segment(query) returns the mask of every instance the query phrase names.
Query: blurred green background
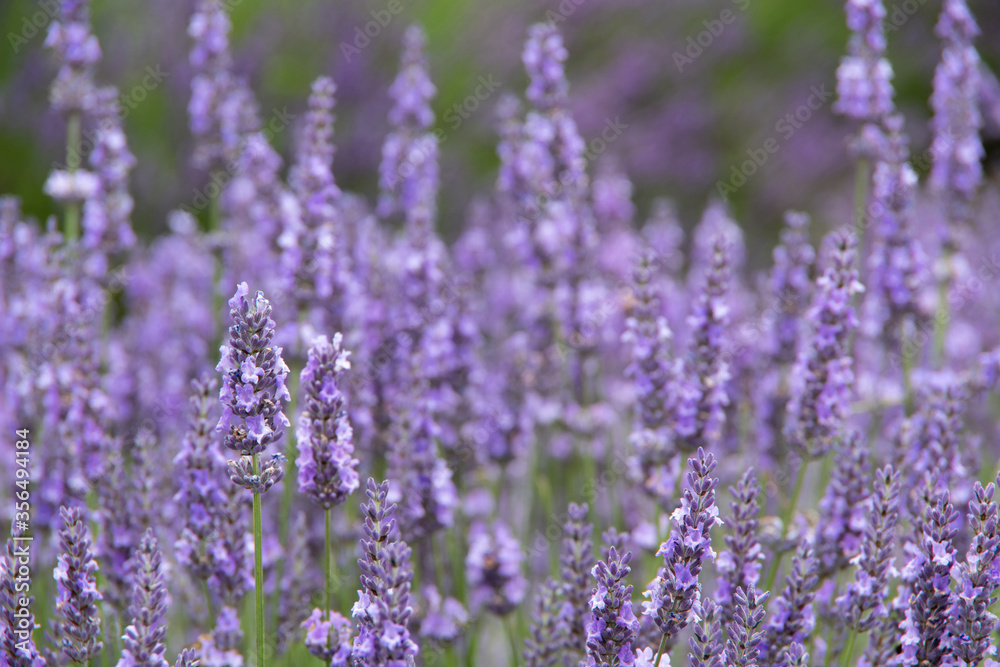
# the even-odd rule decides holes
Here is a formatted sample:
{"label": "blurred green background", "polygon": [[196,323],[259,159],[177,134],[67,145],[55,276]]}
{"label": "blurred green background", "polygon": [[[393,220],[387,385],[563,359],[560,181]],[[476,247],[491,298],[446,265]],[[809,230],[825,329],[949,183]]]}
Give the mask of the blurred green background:
{"label": "blurred green background", "polygon": [[[494,113],[497,91],[456,127],[444,115],[476,90],[479,76],[493,76],[503,90],[522,95],[527,82],[519,57],[528,25],[554,16],[566,37],[571,101],[584,138],[597,137],[608,120],[618,118],[629,127],[602,157],[619,163],[636,183],[637,220],[645,218],[652,197],[666,195],[676,200],[686,225],[691,226],[731,169],[771,136],[779,139],[779,151],[732,196],[733,212],[746,230],[753,255],[765,253],[784,208],[807,209],[832,224],[848,221],[852,165],[845,146],[853,125],[831,113],[832,98],[788,139],[776,132],[776,122],[805,102],[813,85],[834,89],[834,73],[848,39],[842,3],[825,0],[790,2],[779,0],[572,0],[537,2],[488,2],[484,0],[399,0],[404,8],[357,53],[344,54],[365,24],[386,10],[390,1],[229,0],[233,24],[232,47],[238,72],[248,77],[265,117],[283,109],[301,118],[311,81],[319,74],[332,74],[338,85],[336,176],[341,186],[374,198],[381,141],[387,130],[388,87],[397,70],[401,31],[412,22],[423,24],[428,34],[432,76],[439,90],[434,104],[445,140],[442,146],[441,230],[450,238],[461,228],[469,202],[492,187],[496,167]],[[139,165],[133,174],[134,224],[142,237],[162,233],[168,210],[189,202],[207,176],[192,169],[186,111],[190,77],[186,26],[194,0],[93,0],[92,21],[104,53],[98,83],[114,83],[126,96],[152,66],[169,73],[164,83],[129,110],[125,126]],[[50,0],[5,0],[0,6],[4,37],[0,64],[0,192],[20,195],[27,213],[43,219],[56,211],[41,189],[51,165],[63,155],[64,120],[47,108],[48,88],[55,71],[52,55],[43,45],[47,25],[32,32],[32,19],[46,18]],[[914,153],[929,145],[928,100],[940,46],[932,31],[940,8],[939,0],[888,0],[889,39],[898,105],[905,114]],[[994,0],[969,2],[985,36],[978,41],[982,58],[995,72],[1000,66],[1000,4]],[[709,44],[679,70],[674,57],[698,39]],[[287,161],[298,122],[272,139]],[[983,133],[992,148],[1000,132],[989,124]]]}

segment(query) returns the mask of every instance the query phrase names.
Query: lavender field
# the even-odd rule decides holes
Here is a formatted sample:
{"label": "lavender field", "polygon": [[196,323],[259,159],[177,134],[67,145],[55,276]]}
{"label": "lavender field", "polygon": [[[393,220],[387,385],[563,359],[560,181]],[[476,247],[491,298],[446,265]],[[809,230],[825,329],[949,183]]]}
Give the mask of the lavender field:
{"label": "lavender field", "polygon": [[[988,665],[998,666],[1000,331],[1000,181],[994,145],[1000,140],[998,9],[988,3],[852,0],[837,15],[839,61],[825,62],[821,43],[789,100],[784,82],[735,88],[706,104],[704,83],[724,80],[745,22],[763,17],[752,0],[713,2],[691,30],[669,32],[656,50],[629,36],[630,13],[643,2],[509,6],[512,23],[485,9],[459,30],[428,9],[426,30],[405,0],[388,0],[343,23],[325,46],[329,68],[272,47],[299,29],[306,44],[319,24],[270,22],[257,36],[234,38],[241,0],[138,4],[148,37],[98,20],[89,0],[44,0],[1,14],[10,60],[0,64],[0,183],[0,317],[0,526],[9,537],[0,556],[0,666],[186,667],[411,666],[442,667]],[[496,70],[450,59],[439,91],[434,46],[453,32],[456,44],[479,40]],[[260,67],[268,58],[295,72],[288,106]],[[654,112],[663,93],[657,73],[667,73],[683,111]],[[712,142],[756,114],[766,119],[735,141]],[[132,56],[131,85],[115,87],[115,71]],[[650,30],[671,13],[650,3]],[[609,29],[588,43],[586,27],[603,20]],[[745,105],[735,122],[720,108]],[[923,20],[934,37],[914,41]]]}

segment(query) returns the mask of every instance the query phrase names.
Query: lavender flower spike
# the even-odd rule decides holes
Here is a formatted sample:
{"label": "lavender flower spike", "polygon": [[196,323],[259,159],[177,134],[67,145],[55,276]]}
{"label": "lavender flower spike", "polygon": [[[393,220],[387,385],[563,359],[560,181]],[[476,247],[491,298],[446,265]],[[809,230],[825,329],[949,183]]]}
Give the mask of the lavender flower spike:
{"label": "lavender flower spike", "polygon": [[727,549],[720,553],[716,565],[720,573],[715,599],[720,604],[722,624],[727,625],[732,621],[735,611],[733,595],[738,588],[748,589],[756,586],[760,578],[761,562],[763,555],[757,536],[759,522],[758,518],[760,509],[757,501],[759,487],[752,467],[743,476],[735,488],[730,487],[730,492],[734,500],[730,504],[733,517],[733,534],[724,537]]}
{"label": "lavender flower spike", "polygon": [[637,636],[640,625],[633,612],[631,598],[633,587],[623,583],[630,572],[631,552],[619,557],[616,547],[611,546],[607,561],[600,561],[594,566],[592,573],[599,583],[591,597],[590,604],[594,619],[588,624],[587,649],[589,656],[588,665],[606,665],[610,667],[634,665],[635,658],[631,645]]}
{"label": "lavender flower spike", "polygon": [[828,238],[828,264],[823,275],[817,279],[817,289],[808,319],[816,324],[811,340],[801,347],[791,378],[791,397],[787,406],[784,434],[789,444],[805,457],[820,458],[829,451],[848,412],[854,381],[851,357],[848,348],[851,334],[859,324],[851,302],[854,294],[864,291],[854,267],[857,241],[852,234],[840,232]]}
{"label": "lavender flower spike", "polygon": [[561,585],[550,577],[540,588],[535,598],[529,635],[526,639],[523,655],[526,667],[555,667],[564,653],[569,631],[564,614],[560,613],[562,608]]}
{"label": "lavender flower spike", "polygon": [[664,564],[644,595],[649,599],[643,603],[645,615],[651,617],[669,644],[688,623],[691,610],[700,595],[699,575],[706,557],[716,557],[711,548],[710,530],[718,521],[718,509],[715,503],[715,488],[719,480],[710,476],[717,466],[713,455],[699,448],[697,458],[688,459],[691,470],[687,473],[688,487],[684,492],[681,505],[671,514],[675,527],[667,541],[662,544],[656,555],[663,556]]}
{"label": "lavender flower spike", "polygon": [[271,305],[260,290],[252,302],[247,299],[249,289],[245,282],[239,285],[236,293],[229,303],[231,317],[234,323],[229,330],[229,344],[220,346],[222,357],[216,369],[223,374],[223,384],[219,394],[224,410],[216,430],[224,434],[224,444],[242,455],[243,461],[230,462],[230,477],[238,485],[253,491],[266,491],[284,475],[279,458],[265,462],[259,472],[249,470],[249,458],[264,451],[269,445],[280,441],[284,433],[276,423],[287,427],[290,423],[282,411],[281,400],[290,400],[286,380],[289,370],[281,356],[281,348],[271,346],[275,331],[275,322],[270,318]]}
{"label": "lavender flower spike", "polygon": [[997,505],[993,500],[995,486],[992,482],[984,488],[977,480],[974,489],[974,498],[970,501],[968,517],[974,536],[963,563],[959,564],[952,572],[957,581],[955,612],[952,619],[953,650],[968,665],[978,665],[988,653],[990,646],[990,636],[997,625],[997,617],[988,609],[996,600],[996,593],[999,585],[997,561],[1000,556],[1000,537],[998,533]]}
{"label": "lavender flower spike", "polygon": [[889,578],[895,574],[893,551],[893,536],[899,513],[900,473],[889,466],[877,471],[871,511],[871,518],[861,545],[861,551],[856,560],[857,568],[854,581],[847,584],[847,593],[836,601],[844,614],[847,626],[858,632],[866,632],[875,626],[876,622],[887,614],[884,601],[888,592]]}
{"label": "lavender flower spike", "polygon": [[770,593],[759,594],[754,586],[747,589],[739,588],[734,596],[736,603],[736,609],[733,623],[729,626],[729,637],[725,650],[727,667],[750,667],[758,664],[757,659],[759,655],[758,648],[764,633],[758,630],[765,616],[765,603]]}
{"label": "lavender flower spike", "polygon": [[852,33],[848,46],[848,55],[843,58],[837,72],[837,98],[833,110],[863,122],[876,122],[893,111],[892,67],[884,56],[886,44],[883,26],[883,20],[886,13],[882,0],[846,0],[847,23]]}
{"label": "lavender flower spike", "polygon": [[308,361],[301,373],[300,383],[304,391],[306,407],[300,416],[297,434],[299,453],[297,460],[299,490],[322,508],[328,509],[343,502],[360,485],[356,469],[359,460],[352,458],[354,448],[352,442],[353,431],[345,410],[345,398],[338,385],[338,380],[344,370],[350,369],[349,352],[341,349],[342,336],[338,331],[331,342],[324,336],[317,337],[308,353]]}
{"label": "lavender flower spike", "polygon": [[694,625],[693,634],[689,642],[691,651],[688,655],[690,667],[723,667],[723,647],[721,642],[722,632],[718,611],[718,607],[709,597],[701,598],[697,611],[698,622]]}
{"label": "lavender flower spike", "polygon": [[192,649],[184,649],[178,656],[174,667],[200,667],[200,660],[197,656],[197,652]]}
{"label": "lavender flower spike", "polygon": [[95,584],[98,566],[95,560],[88,531],[78,508],[60,507],[60,514],[64,526],[59,530],[61,552],[54,574],[58,589],[57,609],[64,619],[60,627],[63,638],[62,651],[64,657],[71,662],[85,664],[102,650],[99,601],[103,599]]}
{"label": "lavender flower spike", "polygon": [[375,667],[386,667],[411,664],[418,654],[418,647],[411,637],[407,626],[413,610],[410,604],[410,591],[413,574],[410,558],[412,550],[400,539],[395,517],[396,504],[388,504],[389,483],[376,484],[373,479],[369,479],[367,489],[368,503],[362,507],[365,516],[364,529],[365,538],[362,542],[362,558],[357,561],[361,571],[361,588],[358,592],[359,598],[351,610],[359,625],[359,635],[355,637],[352,655],[357,664]]}
{"label": "lavender flower spike", "polygon": [[147,529],[136,553],[137,567],[134,579],[133,597],[131,605],[132,623],[126,628],[122,637],[123,653],[116,667],[168,667],[169,663],[164,659],[165,647],[164,642],[166,634],[165,619],[167,604],[167,595],[162,568],[162,557],[151,529]]}
{"label": "lavender flower spike", "polygon": [[527,583],[521,571],[524,556],[519,543],[511,530],[503,523],[498,521],[488,528],[483,522],[473,524],[469,532],[469,547],[466,560],[467,580],[470,587],[470,608],[475,609],[483,607],[498,615],[506,615],[519,606],[523,600],[527,589]]}
{"label": "lavender flower spike", "polygon": [[51,99],[54,108],[61,112],[89,112],[95,103],[94,69],[101,57],[101,49],[96,37],[92,34],[89,16],[90,0],[62,0],[59,4],[58,16],[50,25],[45,44],[56,51],[60,68],[51,91]]}
{"label": "lavender flower spike", "polygon": [[685,364],[685,376],[680,382],[676,411],[677,446],[684,451],[692,452],[701,447],[710,448],[720,439],[725,420],[725,407],[730,402],[725,389],[729,374],[728,364],[723,355],[723,339],[728,320],[728,307],[725,300],[728,282],[728,244],[722,236],[717,236],[713,242],[711,268],[705,280],[705,286],[697,297],[688,320],[692,336],[690,357]]}
{"label": "lavender flower spike", "polygon": [[969,206],[982,179],[981,161],[984,151],[979,133],[983,121],[978,104],[980,85],[980,58],[973,44],[979,29],[964,0],[945,0],[942,12],[935,31],[944,42],[942,58],[935,72],[931,103],[934,113],[932,124],[934,135],[931,152],[934,157],[931,173],[931,183],[934,188],[946,194],[950,216],[964,220],[969,214]]}

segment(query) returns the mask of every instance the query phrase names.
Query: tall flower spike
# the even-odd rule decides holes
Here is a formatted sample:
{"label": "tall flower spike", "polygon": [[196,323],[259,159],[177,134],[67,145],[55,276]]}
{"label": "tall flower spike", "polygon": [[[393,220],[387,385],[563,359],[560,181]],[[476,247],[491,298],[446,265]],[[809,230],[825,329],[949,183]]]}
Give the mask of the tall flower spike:
{"label": "tall flower spike", "polygon": [[859,326],[852,303],[853,295],[864,291],[855,268],[856,240],[851,233],[840,232],[833,235],[828,242],[827,266],[822,276],[816,280],[817,288],[808,318],[815,326],[809,339],[802,342],[792,374],[790,399],[788,404],[784,432],[786,440],[802,455],[809,458],[820,458],[828,452],[848,415],[854,382],[851,357],[848,349],[851,333]]}
{"label": "tall flower spike", "polygon": [[886,44],[883,25],[886,12],[882,0],[847,0],[846,5],[847,22],[851,35],[848,45],[848,55],[843,57],[837,71],[837,99],[834,104],[835,111],[862,122],[873,123],[893,111],[892,67],[884,56]]}
{"label": "tall flower spike", "polygon": [[974,489],[974,497],[970,502],[968,516],[974,535],[963,562],[951,571],[957,582],[955,609],[952,619],[952,647],[959,658],[969,665],[978,665],[990,651],[990,636],[997,625],[997,617],[988,610],[996,600],[996,593],[1000,584],[997,563],[1000,550],[1000,537],[998,531],[997,505],[994,501],[995,486],[992,482],[984,488],[977,480]]}
{"label": "tall flower spike", "polygon": [[777,664],[785,653],[797,642],[801,643],[809,638],[815,625],[815,618],[812,607],[818,582],[816,574],[817,563],[809,543],[802,541],[793,559],[791,571],[786,577],[785,586],[780,595],[775,600],[773,613],[765,630],[764,645],[765,657],[762,664]]}
{"label": "tall flower spike", "polygon": [[804,315],[808,308],[811,289],[810,272],[815,260],[815,251],[809,241],[808,228],[810,220],[807,214],[790,211],[785,214],[785,227],[781,232],[780,243],[773,251],[774,266],[770,278],[770,286],[776,317],[773,341],[773,358],[780,363],[788,363],[794,361]]}
{"label": "tall flower spike", "polygon": [[866,302],[866,326],[872,333],[885,331],[890,339],[899,335],[899,326],[905,316],[910,315],[923,319],[929,315],[920,302],[921,292],[928,287],[930,278],[929,262],[918,239],[914,236],[910,223],[918,176],[907,161],[908,154],[903,133],[903,120],[901,115],[894,115],[886,119],[889,149],[884,157],[877,162],[875,167],[873,197],[869,207],[869,216],[874,227],[874,243],[869,261],[869,280],[871,292]]}
{"label": "tall flower spike", "polygon": [[888,590],[889,580],[895,573],[893,552],[894,546],[894,534],[899,513],[900,474],[889,465],[877,472],[870,517],[861,546],[854,581],[847,584],[846,593],[837,600],[838,606],[844,615],[846,626],[856,632],[867,632],[888,613],[884,603]]}
{"label": "tall flower spike", "polygon": [[97,38],[92,34],[89,15],[90,0],[61,0],[57,17],[50,25],[45,45],[54,49],[57,55],[59,70],[51,91],[51,98],[54,109],[61,112],[90,112],[96,102],[96,91],[93,79],[95,66],[101,60],[101,51]]}
{"label": "tall flower spike", "polygon": [[12,538],[7,540],[6,551],[0,559],[0,647],[5,663],[13,667],[45,667],[45,662],[37,650],[32,637],[35,627],[35,620],[32,608],[34,598],[26,595],[20,589],[26,582],[30,587],[30,579],[17,572],[20,559],[25,557],[24,542],[15,543],[13,538],[20,536],[12,533]]}
{"label": "tall flower spike", "polygon": [[693,628],[693,634],[689,642],[691,651],[688,655],[690,667],[723,667],[722,625],[719,618],[718,607],[710,598],[703,597],[696,608],[697,612],[697,621]]}
{"label": "tall flower spike", "polygon": [[359,633],[355,638],[352,655],[354,660],[362,664],[381,667],[411,664],[418,654],[418,647],[411,637],[407,625],[413,610],[410,604],[410,591],[413,574],[410,562],[411,549],[399,537],[395,517],[396,505],[388,503],[389,482],[378,484],[369,478],[367,489],[368,502],[361,507],[365,517],[363,529],[365,537],[362,541],[362,558],[357,561],[361,571],[361,588],[358,592],[359,598],[352,611],[358,623]]}
{"label": "tall flower spike", "polygon": [[870,501],[868,489],[869,469],[867,449],[858,430],[850,429],[837,439],[835,450],[836,463],[829,483],[819,504],[819,518],[817,524],[816,554],[819,565],[819,575],[823,580],[847,567],[852,559],[857,555],[870,511]]}
{"label": "tall flower spike", "polygon": [[88,530],[78,508],[60,507],[60,513],[63,525],[59,532],[61,551],[54,574],[58,589],[56,608],[64,620],[60,625],[63,638],[62,651],[64,657],[72,662],[85,664],[102,650],[99,601],[103,599],[96,585],[96,573],[99,567],[95,561]]}
{"label": "tall flower spike", "polygon": [[477,610],[484,607],[493,613],[502,616],[510,613],[520,605],[526,595],[527,583],[522,573],[524,556],[519,543],[512,531],[503,523],[498,521],[489,527],[483,522],[474,523],[469,530],[469,546],[466,559],[467,582],[471,590],[469,596],[471,610]]}
{"label": "tall flower spike", "polygon": [[297,436],[299,455],[297,459],[299,490],[322,508],[328,509],[343,502],[360,485],[356,469],[359,460],[353,458],[353,431],[346,412],[345,398],[338,385],[342,373],[350,367],[349,352],[341,349],[342,336],[338,331],[331,342],[323,335],[313,342],[308,354],[308,361],[301,373],[300,385],[304,390],[305,408],[300,416]]}
{"label": "tall flower spike", "polygon": [[766,601],[770,593],[759,594],[755,588],[738,589],[734,596],[736,607],[734,618],[728,629],[729,638],[725,650],[727,665],[734,667],[750,667],[758,664],[759,649],[757,648],[763,637],[763,632],[758,630],[764,618]]}
{"label": "tall flower spike", "polygon": [[631,599],[633,587],[624,583],[630,571],[631,552],[619,555],[617,549],[611,547],[607,561],[600,561],[594,566],[592,573],[598,584],[590,599],[590,606],[594,619],[588,624],[586,645],[589,657],[589,665],[607,665],[611,667],[633,665],[635,657],[631,646],[638,634],[640,624],[634,615]]}
{"label": "tall flower spike", "polygon": [[725,536],[724,540],[727,548],[719,554],[716,563],[717,569],[720,573],[715,599],[719,603],[722,625],[727,626],[732,620],[735,609],[733,594],[739,587],[746,590],[756,586],[760,578],[761,562],[763,555],[757,536],[759,522],[758,518],[760,509],[757,500],[760,490],[752,467],[743,476],[735,488],[729,487],[733,500],[730,504],[732,514],[733,534]]}
{"label": "tall flower spike", "polygon": [[950,218],[964,220],[970,215],[969,207],[982,178],[981,160],[984,152],[979,133],[982,126],[982,118],[978,104],[980,85],[980,58],[973,44],[979,29],[964,0],[945,0],[940,18],[935,31],[944,43],[942,58],[935,72],[931,103],[934,113],[932,124],[934,137],[930,151],[934,158],[931,173],[931,183],[934,188],[945,194]]}
{"label": "tall flower spike", "polygon": [[389,121],[394,129],[384,142],[379,173],[380,197],[378,205],[378,213],[385,218],[397,211],[405,212],[408,225],[428,230],[433,227],[438,183],[438,150],[436,137],[429,131],[435,120],[430,103],[437,91],[429,78],[426,57],[424,53],[426,38],[419,26],[409,26],[404,34],[400,72],[389,91],[394,103],[389,114]]}
{"label": "tall flower spike", "polygon": [[526,667],[555,667],[566,649],[569,633],[564,614],[561,613],[562,601],[561,585],[550,577],[539,589],[534,602],[529,635],[525,640],[523,656]]}
{"label": "tall flower spike", "polygon": [[132,623],[126,628],[122,637],[123,653],[116,667],[168,667],[169,663],[164,659],[165,647],[164,642],[166,634],[165,619],[167,604],[167,595],[162,568],[162,557],[151,529],[147,529],[136,554],[137,565],[131,607]]}
{"label": "tall flower spike", "polygon": [[951,571],[955,563],[955,550],[952,543],[957,533],[955,526],[958,516],[950,501],[948,491],[935,491],[928,480],[920,502],[924,503],[922,520],[918,520],[919,542],[913,556],[904,569],[903,578],[911,587],[904,618],[899,627],[903,632],[901,665],[940,665],[950,650],[951,638],[949,630],[956,597],[950,589]]}
{"label": "tall flower spike", "polygon": [[669,356],[672,334],[661,312],[660,301],[654,281],[654,257],[651,250],[642,255],[633,275],[635,286],[636,304],[632,314],[626,321],[626,330],[621,339],[631,344],[631,362],[625,373],[634,381],[636,393],[635,413],[630,441],[636,450],[635,467],[644,490],[665,504],[675,496],[673,487],[677,474],[671,474],[669,467],[677,458],[669,427],[673,420],[675,391],[672,383],[673,373]]}
{"label": "tall flower spike", "polygon": [[684,491],[681,504],[671,516],[675,526],[668,540],[660,545],[657,555],[663,557],[664,564],[644,594],[648,599],[643,605],[645,615],[651,618],[669,643],[673,642],[680,631],[688,624],[691,610],[700,595],[699,575],[706,557],[716,557],[711,548],[711,529],[718,521],[718,509],[715,504],[715,489],[719,480],[711,476],[717,465],[713,455],[700,448],[696,457],[689,458],[690,470],[687,474],[688,487]]}
{"label": "tall flower spike", "polygon": [[175,544],[177,561],[188,567],[192,575],[199,579],[207,580],[213,571],[212,554],[209,547],[217,528],[218,516],[227,499],[220,482],[225,470],[225,460],[219,452],[214,436],[212,413],[214,404],[212,395],[217,387],[216,380],[193,381],[191,401],[193,415],[190,427],[182,443],[180,451],[174,461],[177,472],[178,489],[173,499],[185,523]]}
{"label": "tall flower spike", "polygon": [[725,407],[730,402],[725,388],[729,378],[728,364],[723,354],[723,343],[728,320],[728,307],[726,303],[729,276],[727,243],[720,235],[713,240],[711,268],[706,277],[704,287],[696,298],[687,322],[692,334],[690,355],[684,366],[684,377],[680,382],[676,411],[677,446],[683,451],[692,452],[701,447],[712,448],[720,439],[725,421]]}
{"label": "tall flower spike", "polygon": [[219,394],[224,410],[216,430],[224,434],[224,445],[240,453],[245,460],[230,464],[230,476],[235,483],[248,489],[266,491],[282,477],[283,471],[278,460],[267,461],[258,475],[248,470],[246,459],[265,450],[269,445],[279,442],[283,434],[281,427],[290,425],[282,410],[282,400],[291,400],[285,381],[290,370],[281,357],[281,347],[271,347],[276,323],[270,318],[271,306],[260,290],[253,301],[246,299],[249,292],[247,283],[241,283],[229,304],[231,317],[234,323],[229,330],[229,343],[220,347],[222,357],[216,369],[223,374],[223,384]]}
{"label": "tall flower spike", "polygon": [[568,640],[571,647],[583,647],[586,639],[586,625],[589,615],[588,599],[592,589],[590,578],[590,572],[594,564],[592,536],[593,525],[586,521],[589,505],[570,503],[568,510],[568,517],[563,526],[564,534],[560,550],[560,583],[562,595],[568,607],[565,620],[569,634]]}
{"label": "tall flower spike", "polygon": [[560,32],[551,24],[542,23],[531,26],[529,36],[522,54],[522,60],[529,77],[530,82],[527,91],[527,98],[535,108],[545,111],[555,106],[560,106],[565,103],[568,92],[568,86],[564,69],[564,63],[568,56]]}

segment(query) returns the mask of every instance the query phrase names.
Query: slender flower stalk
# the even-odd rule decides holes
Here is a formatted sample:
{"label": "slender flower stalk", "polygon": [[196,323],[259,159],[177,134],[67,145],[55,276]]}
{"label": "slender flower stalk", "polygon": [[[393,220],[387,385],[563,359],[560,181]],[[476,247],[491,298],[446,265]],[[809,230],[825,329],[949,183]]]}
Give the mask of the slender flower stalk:
{"label": "slender flower stalk", "polygon": [[688,624],[691,610],[700,595],[701,585],[698,579],[705,557],[716,557],[711,548],[711,529],[718,521],[718,509],[715,503],[715,489],[719,480],[711,476],[717,465],[714,456],[700,448],[696,456],[689,459],[690,471],[687,475],[688,486],[685,490],[681,504],[671,516],[675,526],[668,540],[661,545],[657,555],[663,557],[663,565],[645,593],[644,614],[653,620],[662,634],[661,649],[672,643],[678,633]]}
{"label": "slender flower stalk", "polygon": [[95,561],[88,530],[78,508],[60,507],[60,513],[63,524],[60,533],[61,552],[54,575],[58,588],[58,594],[56,607],[63,619],[60,628],[63,639],[62,655],[71,662],[85,664],[102,650],[99,601],[103,599],[96,585],[97,562]]}
{"label": "slender flower stalk", "polygon": [[589,601],[593,619],[588,625],[586,646],[589,658],[588,665],[614,667],[632,665],[636,659],[631,645],[637,636],[640,625],[634,614],[631,600],[632,586],[623,583],[630,572],[631,552],[620,556],[616,548],[612,546],[609,551],[607,561],[599,561],[591,571],[598,584]]}
{"label": "slender flower stalk", "polygon": [[759,523],[759,506],[757,500],[760,491],[752,467],[742,477],[736,487],[730,487],[733,534],[725,536],[724,540],[727,548],[721,552],[716,560],[716,567],[720,574],[715,599],[719,606],[722,625],[729,625],[735,612],[734,593],[741,588],[748,590],[759,583],[761,564],[764,556],[757,535]]}
{"label": "slender flower stalk", "polygon": [[592,587],[590,581],[590,572],[594,565],[593,546],[592,539],[593,525],[587,521],[588,505],[571,503],[568,508],[568,518],[563,527],[564,533],[560,550],[560,578],[561,594],[568,607],[568,612],[563,614],[569,632],[568,643],[577,650],[583,649],[586,639],[586,625],[589,620],[590,611],[588,602]]}
{"label": "slender flower stalk", "polygon": [[137,564],[130,609],[133,622],[126,628],[122,638],[124,651],[116,667],[168,667],[169,663],[164,659],[166,631],[165,618],[167,606],[167,594],[162,567],[162,556],[151,529],[147,529],[136,553]]}
{"label": "slender flower stalk", "polygon": [[535,598],[529,635],[525,640],[523,659],[525,667],[555,667],[569,644],[570,630],[562,610],[563,593],[561,584],[550,577],[540,588]]}
{"label": "slender flower stalk", "polygon": [[693,628],[693,634],[689,643],[691,651],[688,655],[689,667],[723,667],[722,625],[719,617],[718,606],[709,598],[702,598],[697,608],[697,622]]}
{"label": "slender flower stalk", "polygon": [[247,284],[241,283],[229,304],[231,317],[234,323],[229,329],[229,344],[221,346],[222,357],[216,369],[223,374],[223,385],[219,393],[224,410],[216,430],[224,434],[224,445],[242,455],[238,461],[229,461],[229,475],[234,484],[252,491],[255,548],[256,642],[258,667],[265,666],[264,595],[261,496],[283,477],[282,456],[278,453],[262,465],[258,457],[269,445],[279,442],[284,433],[280,427],[290,425],[282,410],[282,400],[291,400],[285,381],[289,371],[281,357],[281,347],[271,347],[276,323],[270,318],[271,305],[259,290],[252,303],[246,298],[249,292]]}
{"label": "slender flower stalk", "polygon": [[751,667],[758,664],[759,651],[758,646],[762,640],[764,633],[758,629],[763,621],[765,614],[765,606],[769,593],[760,594],[754,587],[747,589],[739,588],[734,595],[736,606],[733,622],[728,626],[728,638],[725,651],[727,665],[734,667]]}
{"label": "slender flower stalk", "polygon": [[817,563],[810,545],[803,541],[793,559],[790,573],[786,576],[784,589],[774,602],[774,609],[764,633],[764,664],[776,664],[787,650],[797,642],[801,643],[808,638],[815,626],[815,618],[812,607],[818,580],[816,573]]}

